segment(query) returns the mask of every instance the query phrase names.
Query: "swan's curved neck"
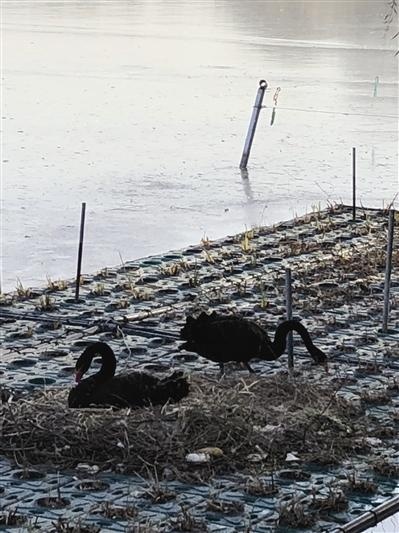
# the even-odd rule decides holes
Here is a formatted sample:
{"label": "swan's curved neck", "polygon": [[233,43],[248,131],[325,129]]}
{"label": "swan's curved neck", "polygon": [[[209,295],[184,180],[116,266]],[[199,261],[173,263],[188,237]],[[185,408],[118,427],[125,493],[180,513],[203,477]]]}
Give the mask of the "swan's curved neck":
{"label": "swan's curved neck", "polygon": [[275,359],[281,356],[284,352],[286,348],[286,340],[287,334],[291,331],[296,331],[301,337],[309,353],[317,363],[323,363],[326,359],[326,355],[314,345],[306,328],[300,322],[293,320],[287,320],[278,325],[273,342],[271,344],[271,348]]}
{"label": "swan's curved neck", "polygon": [[286,338],[288,334],[292,329],[290,326],[289,321],[285,321],[278,325],[275,334],[274,339],[272,343],[272,348],[277,360],[284,352],[286,348],[287,343]]}
{"label": "swan's curved neck", "polygon": [[102,361],[102,365],[99,371],[91,377],[98,382],[102,382],[106,381],[110,379],[114,376],[116,368],[116,359],[113,350],[105,343],[95,343],[90,347],[90,351],[88,352],[90,359],[90,364],[93,359],[96,355],[100,355]]}

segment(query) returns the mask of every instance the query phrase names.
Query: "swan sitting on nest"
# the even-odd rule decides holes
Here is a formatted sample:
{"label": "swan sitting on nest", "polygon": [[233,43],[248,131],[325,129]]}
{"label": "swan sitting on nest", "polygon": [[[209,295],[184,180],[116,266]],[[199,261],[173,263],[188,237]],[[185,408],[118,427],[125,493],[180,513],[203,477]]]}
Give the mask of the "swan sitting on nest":
{"label": "swan sitting on nest", "polygon": [[[78,359],[75,369],[75,377],[78,385],[71,390],[68,397],[68,405],[72,408],[82,408],[92,406],[111,406],[119,408],[130,407],[139,407],[153,405],[163,405],[169,401],[177,402],[189,394],[189,385],[182,372],[177,371],[164,378],[159,378],[144,372],[134,372],[115,376],[116,360],[113,350],[106,343],[96,342],[87,347]],[[89,370],[93,358],[99,355],[103,361],[99,372],[82,380],[82,376]]]}

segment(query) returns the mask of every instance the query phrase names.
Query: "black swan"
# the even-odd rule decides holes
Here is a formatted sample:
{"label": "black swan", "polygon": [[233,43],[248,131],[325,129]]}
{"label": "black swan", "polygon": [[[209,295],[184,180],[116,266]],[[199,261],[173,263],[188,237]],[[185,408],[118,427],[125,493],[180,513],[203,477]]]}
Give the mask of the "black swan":
{"label": "black swan", "polygon": [[[182,372],[175,372],[171,375],[162,379],[143,372],[135,372],[123,375],[114,376],[116,365],[116,359],[113,351],[106,343],[96,342],[86,348],[77,361],[75,368],[75,375],[77,386],[71,389],[68,398],[68,405],[72,408],[84,408],[92,405],[111,406],[119,408],[130,407],[139,407],[151,405],[164,405],[167,401],[176,402],[188,395],[189,389],[188,383]],[[97,354],[102,358],[102,368],[95,374],[81,381],[82,376],[87,372],[93,359]]]}
{"label": "black swan", "polygon": [[255,322],[234,316],[222,316],[215,312],[209,314],[202,312],[198,318],[187,317],[186,322],[180,333],[180,338],[186,341],[180,348],[196,353],[219,364],[222,375],[224,371],[224,363],[231,361],[242,362],[250,372],[254,372],[248,362],[253,358],[265,360],[275,360],[282,355],[286,347],[286,336],[291,330],[299,333],[308,351],[316,363],[324,366],[327,372],[327,356],[314,345],[307,330],[299,321],[291,320],[284,321],[278,325],[273,343],[265,330]]}

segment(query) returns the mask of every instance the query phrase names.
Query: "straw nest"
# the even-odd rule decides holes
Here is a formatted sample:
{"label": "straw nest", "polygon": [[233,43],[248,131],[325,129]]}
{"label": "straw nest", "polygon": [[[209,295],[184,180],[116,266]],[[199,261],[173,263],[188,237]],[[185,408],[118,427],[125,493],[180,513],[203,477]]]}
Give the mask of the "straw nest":
{"label": "straw nest", "polygon": [[[12,458],[21,466],[43,465],[47,468],[63,469],[75,467],[80,463],[95,465],[100,469],[145,475],[156,469],[157,474],[173,476],[178,479],[205,479],[215,473],[244,472],[255,473],[280,466],[284,463],[287,453],[292,452],[302,461],[335,462],[349,456],[359,448],[359,443],[371,428],[370,423],[359,410],[337,395],[337,388],[312,384],[301,378],[290,378],[282,372],[272,377],[242,379],[234,377],[217,382],[201,377],[192,378],[190,395],[178,404],[167,405],[162,408],[149,408],[116,410],[108,409],[68,409],[66,399],[68,391],[52,390],[0,406],[0,453]],[[186,456],[205,447],[216,447],[217,451],[208,450],[209,461],[199,465],[189,463]]]}

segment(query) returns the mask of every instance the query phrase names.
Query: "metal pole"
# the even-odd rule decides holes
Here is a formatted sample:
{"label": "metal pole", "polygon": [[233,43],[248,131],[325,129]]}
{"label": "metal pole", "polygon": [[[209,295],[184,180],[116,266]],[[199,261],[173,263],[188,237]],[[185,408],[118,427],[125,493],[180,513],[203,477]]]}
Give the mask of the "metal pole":
{"label": "metal pole", "polygon": [[377,90],[379,82],[379,76],[377,76],[375,77],[374,88],[373,97],[376,97],[377,95]]}
{"label": "metal pole", "polygon": [[[292,320],[292,282],[291,269],[287,268],[285,271],[285,288],[286,304],[287,320]],[[288,364],[289,371],[292,371],[294,367],[293,352],[293,335],[292,331],[289,331],[287,339]]]}
{"label": "metal pole", "polygon": [[356,219],[356,149],[354,146],[352,149],[352,191],[353,195],[352,206],[352,216],[354,222]]}
{"label": "metal pole", "polygon": [[390,289],[390,285],[392,265],[393,238],[394,236],[394,222],[395,212],[392,208],[389,212],[388,232],[387,245],[386,267],[385,271],[384,294],[383,321],[382,331],[387,333],[388,325],[389,305]]}
{"label": "metal pole", "polygon": [[252,113],[248,130],[244,146],[242,157],[240,163],[240,169],[246,169],[251,148],[258,120],[259,115],[262,105],[264,94],[266,89],[268,85],[265,80],[260,80],[255,102]]}
{"label": "metal pole", "polygon": [[332,533],[360,533],[374,526],[398,512],[399,512],[399,496],[397,496],[368,511],[346,524],[335,529]]}
{"label": "metal pole", "polygon": [[78,253],[77,272],[76,279],[75,298],[76,303],[79,299],[80,282],[81,274],[82,255],[83,249],[84,229],[85,221],[85,217],[86,203],[83,201],[81,211],[80,231],[79,242]]}

